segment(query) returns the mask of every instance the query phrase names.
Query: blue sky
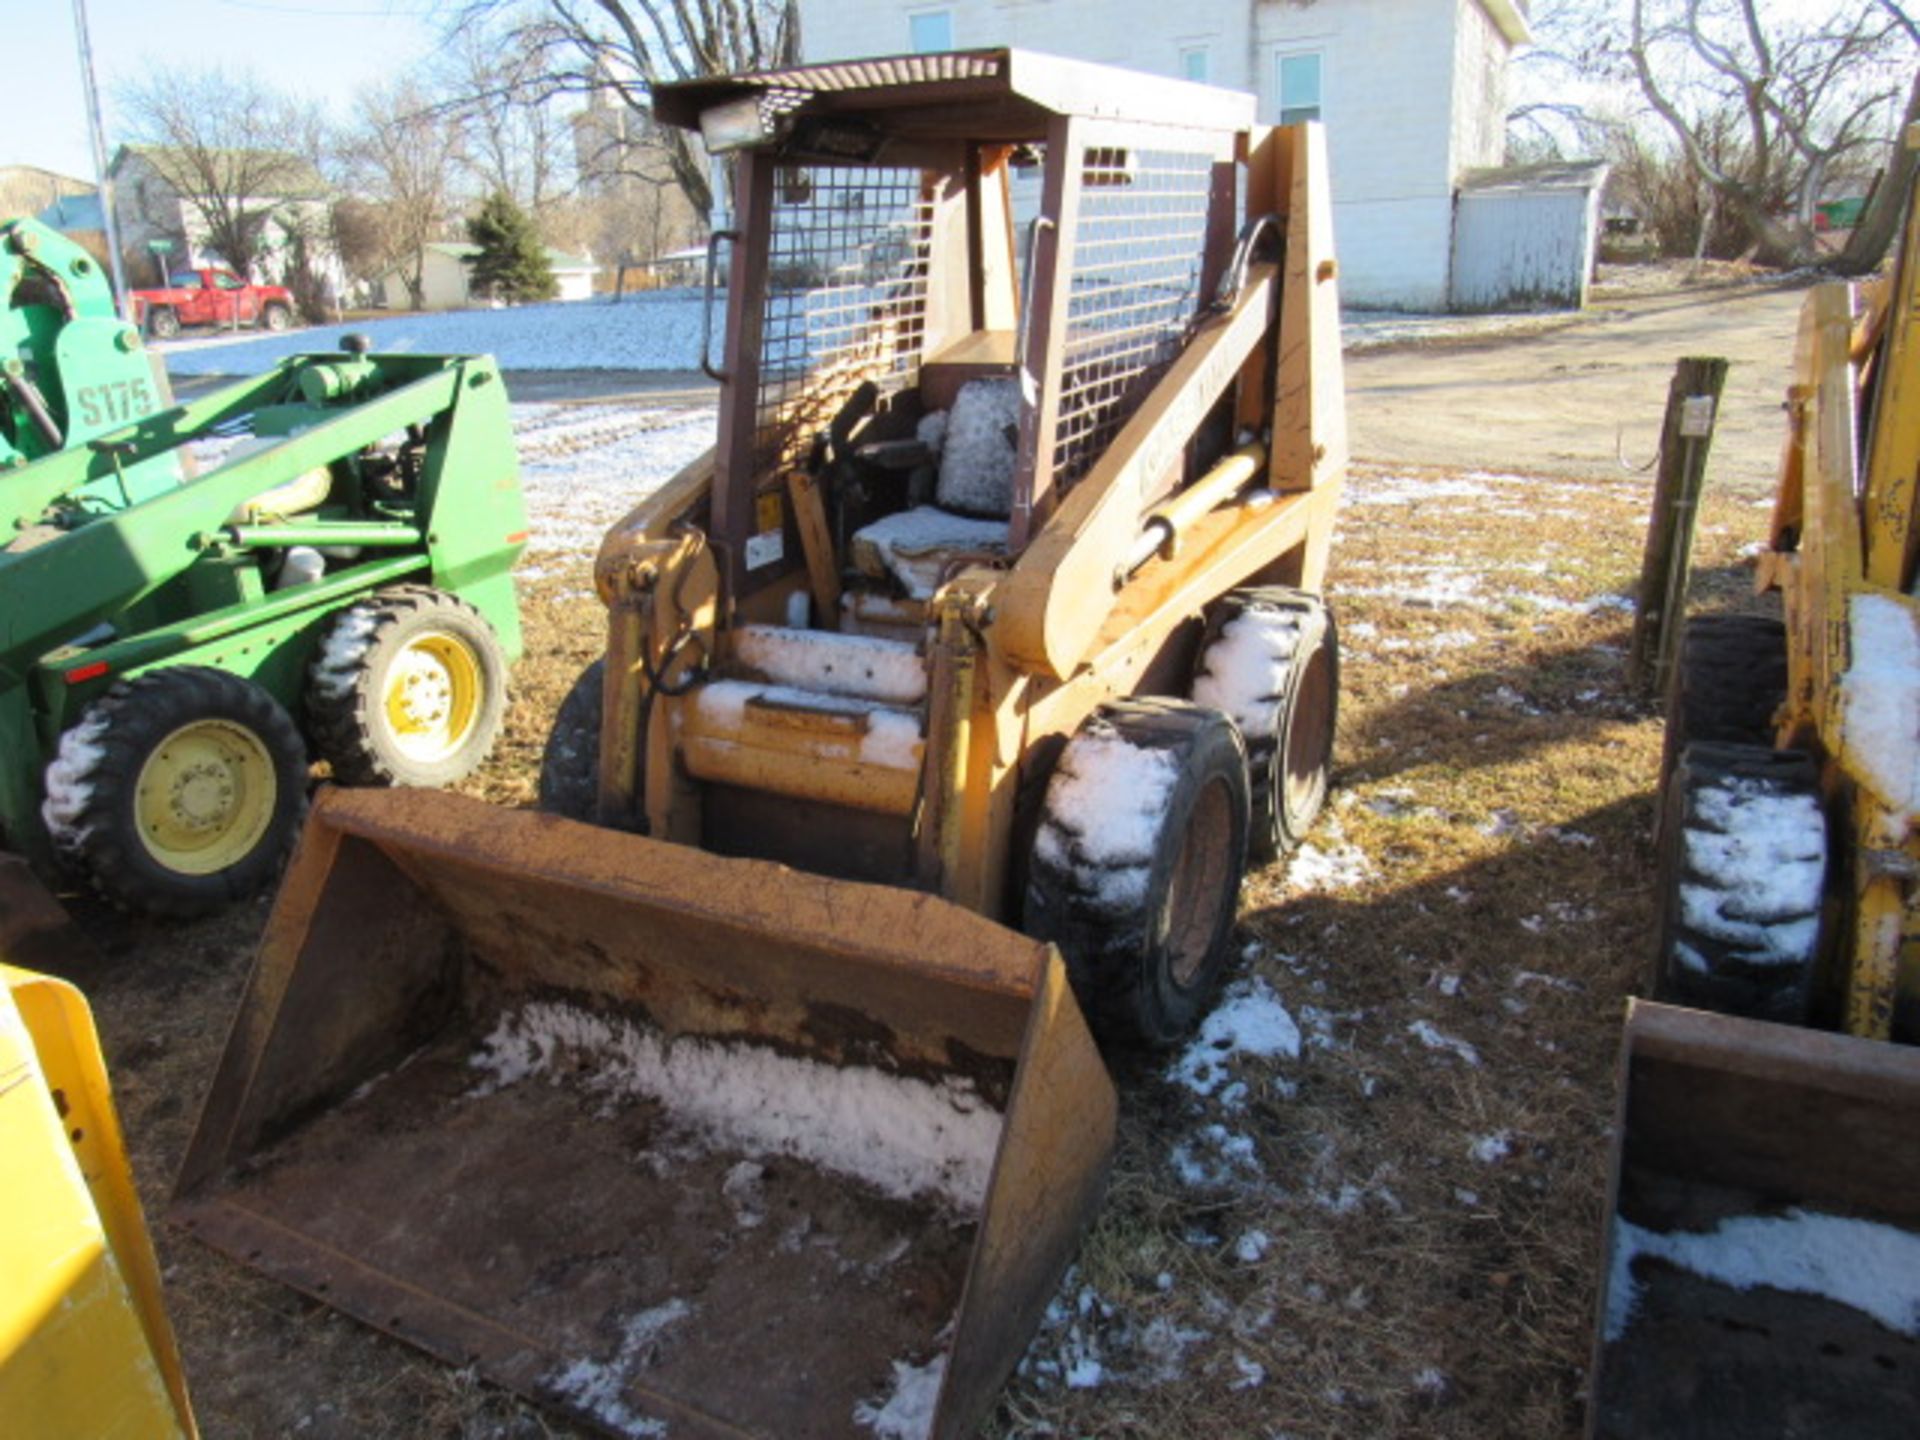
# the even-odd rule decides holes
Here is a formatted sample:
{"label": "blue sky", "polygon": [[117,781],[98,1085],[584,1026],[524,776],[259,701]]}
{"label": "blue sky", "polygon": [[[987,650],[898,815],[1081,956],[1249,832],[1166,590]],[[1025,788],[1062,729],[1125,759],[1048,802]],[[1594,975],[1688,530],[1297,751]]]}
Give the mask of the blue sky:
{"label": "blue sky", "polygon": [[[222,65],[254,71],[270,86],[342,107],[356,88],[420,65],[435,46],[430,0],[87,0],[96,74],[106,112],[108,149],[120,138],[114,115],[115,88],[166,66]],[[1,0],[9,122],[0,127],[0,164],[30,164],[91,180],[93,169],[70,0]]]}

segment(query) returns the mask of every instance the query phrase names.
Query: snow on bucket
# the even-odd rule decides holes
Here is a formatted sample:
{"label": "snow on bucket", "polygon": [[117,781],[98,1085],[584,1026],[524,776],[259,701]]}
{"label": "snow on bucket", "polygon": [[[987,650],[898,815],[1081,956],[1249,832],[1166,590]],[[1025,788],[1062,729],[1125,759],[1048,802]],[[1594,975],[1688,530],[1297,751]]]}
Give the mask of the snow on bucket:
{"label": "snow on bucket", "polygon": [[1909,1435],[1920,1390],[1920,1156],[1911,1142],[1920,1124],[1920,1053],[1908,1047],[1636,1000],[1628,1013],[1591,1378],[1588,1435],[1600,1440],[1781,1434],[1783,1416],[1793,1416],[1792,1432],[1883,1440]]}
{"label": "snow on bucket", "polygon": [[1111,1149],[1116,1098],[1052,949],[930,895],[842,882],[424,791],[331,791],[317,807],[283,887],[176,1191],[175,1217],[215,1246],[363,1320],[616,1435],[947,1436],[969,1433],[1023,1350],[1097,1200]]}

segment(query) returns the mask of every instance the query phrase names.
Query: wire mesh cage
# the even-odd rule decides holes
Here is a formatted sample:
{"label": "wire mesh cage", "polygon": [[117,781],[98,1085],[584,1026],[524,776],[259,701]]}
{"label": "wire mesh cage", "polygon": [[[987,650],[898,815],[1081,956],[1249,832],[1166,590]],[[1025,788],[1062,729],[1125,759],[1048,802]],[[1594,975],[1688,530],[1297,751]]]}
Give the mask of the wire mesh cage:
{"label": "wire mesh cage", "polygon": [[783,167],[775,181],[756,423],[756,470],[793,463],[861,381],[872,380],[883,387],[912,383],[925,334],[928,243],[932,210],[918,168]]}
{"label": "wire mesh cage", "polygon": [[1054,484],[1064,488],[1084,474],[1105,450],[1132,407],[1128,405],[1178,352],[1181,339],[1199,309],[1201,271],[1207,228],[1213,158],[1210,152],[1093,147],[1084,151],[1079,215],[1074,242],[1058,421],[1053,454]]}

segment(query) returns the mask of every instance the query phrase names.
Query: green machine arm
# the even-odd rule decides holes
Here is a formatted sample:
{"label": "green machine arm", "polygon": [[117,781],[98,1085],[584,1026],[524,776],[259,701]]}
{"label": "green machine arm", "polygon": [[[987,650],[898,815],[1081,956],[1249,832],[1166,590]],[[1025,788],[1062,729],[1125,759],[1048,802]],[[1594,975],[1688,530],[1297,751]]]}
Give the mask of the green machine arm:
{"label": "green machine arm", "polygon": [[0,223],[0,400],[0,473],[81,443],[166,408],[170,400],[135,327],[123,322],[115,312],[111,290],[97,263],[72,240],[32,220],[19,219]]}

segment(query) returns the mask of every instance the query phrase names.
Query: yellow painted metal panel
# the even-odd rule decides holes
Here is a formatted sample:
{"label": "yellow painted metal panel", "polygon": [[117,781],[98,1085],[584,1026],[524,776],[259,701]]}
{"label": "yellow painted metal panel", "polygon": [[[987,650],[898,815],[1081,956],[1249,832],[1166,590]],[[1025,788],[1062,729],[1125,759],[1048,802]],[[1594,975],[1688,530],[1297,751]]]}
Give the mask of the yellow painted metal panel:
{"label": "yellow painted metal panel", "polygon": [[0,1223],[0,1411],[8,1435],[23,1440],[155,1440],[196,1435],[174,1341],[162,1306],[157,1268],[125,1155],[91,1019],[79,992],[65,983],[0,965],[0,1193],[6,1200]]}

